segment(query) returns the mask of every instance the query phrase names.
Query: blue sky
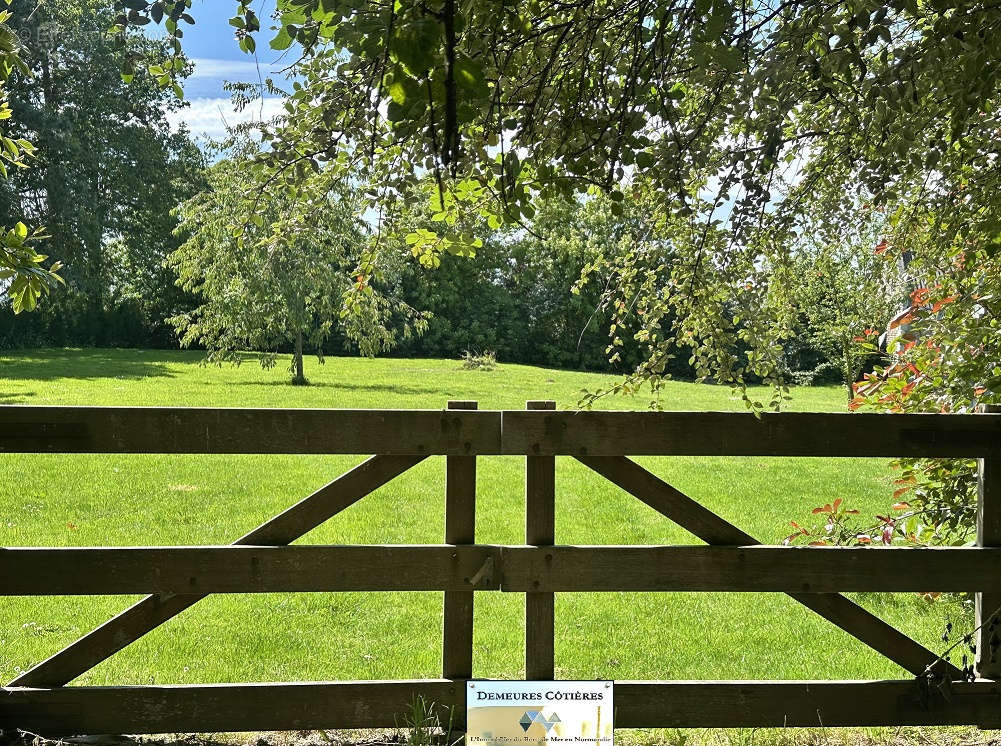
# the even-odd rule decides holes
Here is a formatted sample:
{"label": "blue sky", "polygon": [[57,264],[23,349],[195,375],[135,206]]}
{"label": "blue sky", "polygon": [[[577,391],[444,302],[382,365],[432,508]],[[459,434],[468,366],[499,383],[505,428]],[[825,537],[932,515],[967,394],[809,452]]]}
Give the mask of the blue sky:
{"label": "blue sky", "polygon": [[[240,50],[233,36],[234,29],[227,22],[234,15],[236,6],[235,0],[194,0],[192,13],[197,23],[193,26],[183,26],[185,54],[194,61],[194,74],[185,82],[185,96],[190,105],[170,117],[173,123],[185,122],[195,136],[217,138],[224,134],[226,123],[232,124],[259,117],[263,107],[255,106],[253,111],[238,113],[234,111],[228,95],[223,89],[224,81],[255,81],[270,75],[277,78],[276,71],[288,63],[278,61],[279,54],[270,49],[268,42],[273,34],[270,29],[275,4],[274,0],[256,0],[254,7],[261,21],[262,30],[257,36],[257,56],[247,55]],[[277,111],[280,105],[278,99],[270,99],[264,102],[263,110],[265,116]]]}

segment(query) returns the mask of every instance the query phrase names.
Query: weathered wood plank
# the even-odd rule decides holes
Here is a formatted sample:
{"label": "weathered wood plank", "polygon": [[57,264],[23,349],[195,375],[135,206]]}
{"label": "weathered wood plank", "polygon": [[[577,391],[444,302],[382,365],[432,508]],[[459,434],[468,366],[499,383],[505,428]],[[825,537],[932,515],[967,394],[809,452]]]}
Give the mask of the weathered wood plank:
{"label": "weathered wood plank", "polygon": [[492,573],[479,572],[487,563],[500,564],[500,548],[487,546],[410,545],[257,547],[231,546],[205,547],[107,548],[0,548],[0,596],[33,595],[61,595],[190,594],[361,591],[468,591],[500,588]]}
{"label": "weathered wood plank", "polygon": [[[526,543],[532,545],[552,545],[555,541],[555,458],[550,455],[527,455],[526,463]],[[551,593],[528,592],[526,596],[525,662],[526,680],[547,680],[555,678],[555,596]],[[526,406],[530,410],[555,410],[557,404],[552,401],[529,401]]]}
{"label": "weathered wood plank", "polygon": [[722,412],[572,412],[504,411],[503,416],[503,452],[509,454],[593,456],[620,455],[894,457],[903,456],[983,456],[992,440],[1001,439],[1001,415],[828,413],[766,413],[757,418],[753,414]]}
{"label": "weathered wood plank", "polygon": [[371,454],[416,455],[499,453],[501,413],[497,412],[401,410],[239,409],[183,408],[21,406],[1,406],[0,411],[0,452],[173,453]]}
{"label": "weathered wood plank", "polygon": [[[15,686],[62,686],[204,598],[204,595],[148,596],[19,676],[11,684]],[[365,496],[424,460],[424,456],[374,456],[332,481],[284,512],[266,522],[234,543],[241,545],[282,545],[290,543]]]}
{"label": "weathered wood plank", "polygon": [[908,414],[768,413],[756,418],[751,414],[724,412],[619,412],[364,410],[83,407],[0,405],[0,452],[179,453],[377,453],[404,455],[461,455],[484,454],[533,455],[749,455],[890,457],[897,456],[983,456],[991,439],[1001,438],[1001,414],[971,415]]}
{"label": "weathered wood plank", "polygon": [[[447,456],[446,461],[445,543],[455,545],[469,545],[475,542],[476,484],[476,456]],[[442,676],[449,679],[471,678],[473,671],[473,645],[474,593],[469,591],[446,590],[443,600],[443,629]],[[499,568],[485,568],[482,563],[473,573],[483,570],[481,587],[500,587],[493,579],[499,578]],[[448,410],[476,410],[478,405],[473,401],[450,401]],[[498,551],[492,561],[499,564],[500,556]],[[468,575],[458,573],[466,578],[468,587]]]}
{"label": "weathered wood plank", "polygon": [[[51,737],[108,733],[157,733],[295,730],[396,727],[416,695],[462,714],[465,682],[441,680],[417,681],[116,687],[80,687],[0,690],[0,729],[21,729]],[[616,728],[703,727],[814,727],[984,724],[996,728],[1001,726],[1001,687],[994,681],[951,682],[946,693],[934,686],[926,688],[917,681],[666,681],[627,681],[615,683]]]}
{"label": "weathered wood plank", "polygon": [[[577,457],[581,462],[706,542],[719,545],[742,546],[761,543],[740,529],[729,523],[629,459],[621,457]],[[950,678],[962,679],[962,672],[950,663],[940,660],[937,655],[845,597],[837,594],[791,593],[790,596],[913,674],[923,674],[929,667]]]}
{"label": "weathered wood plank", "polygon": [[214,547],[0,548],[0,596],[253,593],[359,591],[445,591],[470,595],[477,589],[524,593],[628,591],[717,592],[795,592],[799,593],[969,591],[979,588],[1001,591],[1001,548],[875,549],[834,547],[604,546],[377,545],[265,547],[228,545]]}
{"label": "weathered wood plank", "polygon": [[[987,456],[978,460],[978,484],[977,545],[984,547],[1001,547],[1001,441],[996,440]],[[994,588],[992,593],[977,593],[975,597],[975,626],[978,630],[975,661],[977,675],[984,678],[1001,679],[1001,592]],[[1001,412],[1001,405],[986,405],[983,416]]]}
{"label": "weathered wood plank", "polygon": [[839,681],[615,682],[616,728],[674,727],[813,727],[987,724],[994,729],[1001,725],[1001,689],[993,682],[952,682],[945,693],[936,687],[925,688],[916,680],[900,681]]}
{"label": "weathered wood plank", "polygon": [[571,546],[502,548],[503,591],[516,592],[670,591],[675,592],[794,592],[803,593],[965,591],[989,588],[1001,592],[1001,549],[947,548],[942,549],[814,547],[782,547],[757,545],[744,547],[696,546]]}
{"label": "weathered wood plank", "polygon": [[127,687],[72,687],[45,689],[0,689],[0,729],[20,729],[50,737],[115,733],[160,733],[381,728],[398,726],[417,695],[442,707],[456,707],[457,714],[463,713],[464,683],[441,680],[413,680],[409,681]]}

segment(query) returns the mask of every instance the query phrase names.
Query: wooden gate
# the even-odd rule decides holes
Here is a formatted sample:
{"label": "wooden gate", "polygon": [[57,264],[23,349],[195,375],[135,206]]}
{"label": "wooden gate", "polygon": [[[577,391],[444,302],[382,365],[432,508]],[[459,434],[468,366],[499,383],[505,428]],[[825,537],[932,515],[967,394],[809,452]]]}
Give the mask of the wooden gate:
{"label": "wooden gate", "polygon": [[[473,608],[477,591],[526,593],[526,675],[533,680],[554,676],[554,594],[559,592],[678,591],[784,592],[904,668],[913,678],[887,681],[616,681],[616,727],[844,726],[969,724],[1001,728],[1001,568],[1001,415],[763,414],[556,411],[553,402],[530,402],[526,411],[478,411],[474,402],[453,402],[442,411],[395,411],[0,406],[0,453],[376,454],[228,546],[140,548],[8,548],[0,550],[0,596],[151,594],[8,684],[0,693],[0,729],[20,729],[45,735],[280,730],[393,727],[416,695],[451,710],[462,725],[465,681],[473,676]],[[444,591],[442,678],[430,680],[110,687],[66,686],[77,677],[210,594],[277,592]],[[755,539],[629,459],[628,455],[889,457],[924,456],[979,458],[980,503],[977,547],[937,549],[762,547]],[[293,541],[430,456],[446,456],[445,544],[432,546],[287,546]],[[555,460],[557,456],[576,459],[705,541],[707,546],[555,546]],[[974,679],[842,595],[840,591],[976,591],[978,652]],[[477,455],[521,456],[526,458],[526,534],[522,546],[481,545],[474,540]]]}

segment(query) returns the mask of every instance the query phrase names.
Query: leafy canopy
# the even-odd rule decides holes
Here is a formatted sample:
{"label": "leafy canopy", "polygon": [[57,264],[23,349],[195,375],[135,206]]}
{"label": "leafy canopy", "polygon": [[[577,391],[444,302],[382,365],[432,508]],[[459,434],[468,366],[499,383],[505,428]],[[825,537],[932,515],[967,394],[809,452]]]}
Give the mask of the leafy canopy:
{"label": "leafy canopy", "polygon": [[[286,104],[287,116],[264,132],[273,182],[293,189],[311,173],[349,174],[371,184],[370,204],[387,216],[430,173],[439,185],[433,201],[440,228],[408,235],[413,252],[431,265],[439,252],[475,252],[476,239],[453,229],[461,212],[480,212],[493,224],[531,220],[538,199],[601,188],[617,198],[641,175],[658,195],[657,214],[674,238],[670,257],[641,257],[664,270],[643,291],[651,318],[674,319],[661,334],[648,333],[647,363],[636,374],[656,379],[660,360],[678,343],[691,347],[696,364],[725,382],[753,374],[778,381],[782,342],[793,326],[789,259],[807,215],[819,215],[833,231],[850,224],[867,204],[891,213],[915,202],[947,231],[987,247],[999,244],[997,147],[1001,7],[984,0],[667,0],[593,0],[508,3],[471,0],[281,0],[271,47],[287,56],[297,77]],[[163,21],[179,50],[191,0],[124,0],[120,27]],[[242,48],[254,52],[260,23],[247,0],[239,1],[231,23]],[[896,236],[913,233],[912,216],[903,210],[892,224]],[[160,81],[171,85],[172,68],[161,69]]]}
{"label": "leafy canopy", "polygon": [[[168,319],[180,336],[181,346],[200,345],[208,350],[208,362],[238,362],[246,350],[266,351],[261,364],[270,368],[277,359],[277,351],[294,344],[293,372],[296,382],[303,383],[302,356],[304,342],[314,349],[322,363],[324,342],[337,325],[367,355],[392,347],[399,333],[407,335],[424,323],[419,315],[411,322],[405,304],[397,303],[371,286],[358,290],[362,277],[352,283],[348,275],[369,240],[367,228],[361,220],[357,194],[349,188],[315,195],[307,220],[299,220],[293,202],[268,200],[235,237],[230,227],[231,216],[252,184],[254,144],[241,139],[231,141],[229,155],[208,170],[208,189],[183,203],[179,209],[179,233],[185,240],[167,261],[177,275],[177,284],[200,299],[200,306]],[[345,296],[364,306],[364,312],[350,314],[345,311]],[[392,327],[389,322],[404,317],[403,323]]]}
{"label": "leafy canopy", "polygon": [[[0,228],[0,284],[10,299],[14,313],[34,310],[41,296],[62,281],[58,273],[62,266],[58,261],[45,266],[48,257],[35,250],[36,243],[48,237],[43,229],[37,228],[31,232],[22,221],[17,221],[13,228]],[[10,174],[10,168],[27,169],[29,159],[34,156],[35,150],[31,142],[23,138],[10,136],[9,121],[13,115],[9,100],[9,86],[14,76],[30,76],[30,70],[21,58],[21,42],[11,26],[13,13],[6,7],[0,13],[0,177],[7,179]],[[6,6],[10,6],[13,0],[3,0]]]}
{"label": "leafy canopy", "polygon": [[[108,342],[100,321],[106,309],[128,298],[159,325],[178,296],[161,264],[176,245],[170,234],[177,223],[169,213],[182,200],[197,191],[204,159],[185,131],[172,131],[167,115],[179,106],[173,95],[148,78],[128,85],[121,80],[118,67],[133,58],[163,59],[163,44],[138,33],[110,36],[107,29],[114,19],[111,2],[103,0],[67,0],[39,5],[31,0],[15,0],[9,29],[25,42],[21,55],[24,73],[9,81],[6,89],[15,115],[5,122],[10,138],[32,141],[38,147],[30,168],[15,168],[0,184],[0,224],[45,225],[47,251],[63,268],[60,275],[68,286],[48,303],[40,321],[57,318],[60,329],[88,327],[92,340]],[[179,80],[191,70],[186,64]]]}

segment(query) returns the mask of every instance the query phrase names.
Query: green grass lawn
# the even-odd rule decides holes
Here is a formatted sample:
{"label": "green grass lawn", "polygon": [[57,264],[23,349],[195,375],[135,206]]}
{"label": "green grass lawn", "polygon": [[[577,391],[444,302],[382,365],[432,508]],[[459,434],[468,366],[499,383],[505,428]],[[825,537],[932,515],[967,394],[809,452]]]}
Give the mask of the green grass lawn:
{"label": "green grass lawn", "polygon": [[[0,546],[171,545],[228,543],[353,465],[364,457],[3,455],[0,483]],[[11,352],[0,357],[0,401],[9,404],[52,404],[374,408],[443,408],[448,399],[476,399],[482,408],[522,408],[528,399],[555,399],[561,408],[573,408],[583,388],[593,389],[614,381],[613,377],[502,364],[492,372],[461,370],[457,361],[329,358],[325,367],[307,360],[308,387],[290,387],[284,367],[265,372],[252,360],[237,368],[202,367],[196,353],[93,350]],[[406,678],[439,676],[441,597],[438,593],[346,593],[212,596],[81,677],[76,683],[122,684]],[[780,594],[636,594],[610,593],[557,595],[557,675],[563,678],[669,679],[877,678],[906,676],[903,671]],[[839,497],[867,513],[886,509],[892,474],[881,459],[643,458],[650,469],[767,543],[778,543],[810,508]],[[443,459],[433,457],[307,535],[300,543],[437,543],[443,541]],[[570,459],[557,461],[557,543],[696,544],[693,537]],[[5,682],[126,606],[132,599],[119,597],[7,598],[0,601],[0,678]],[[523,596],[484,592],[477,596],[475,676],[523,676]],[[524,459],[486,456],[479,461],[477,537],[487,543],[522,543]],[[912,594],[872,594],[859,598],[864,605],[936,650],[946,620],[959,628],[970,623],[958,602],[927,603]],[[725,388],[673,382],[663,395],[662,406],[675,410],[743,409],[742,401]],[[835,411],[844,407],[844,392],[834,387],[795,390],[790,409]],[[647,397],[602,399],[603,408],[646,409]]]}

